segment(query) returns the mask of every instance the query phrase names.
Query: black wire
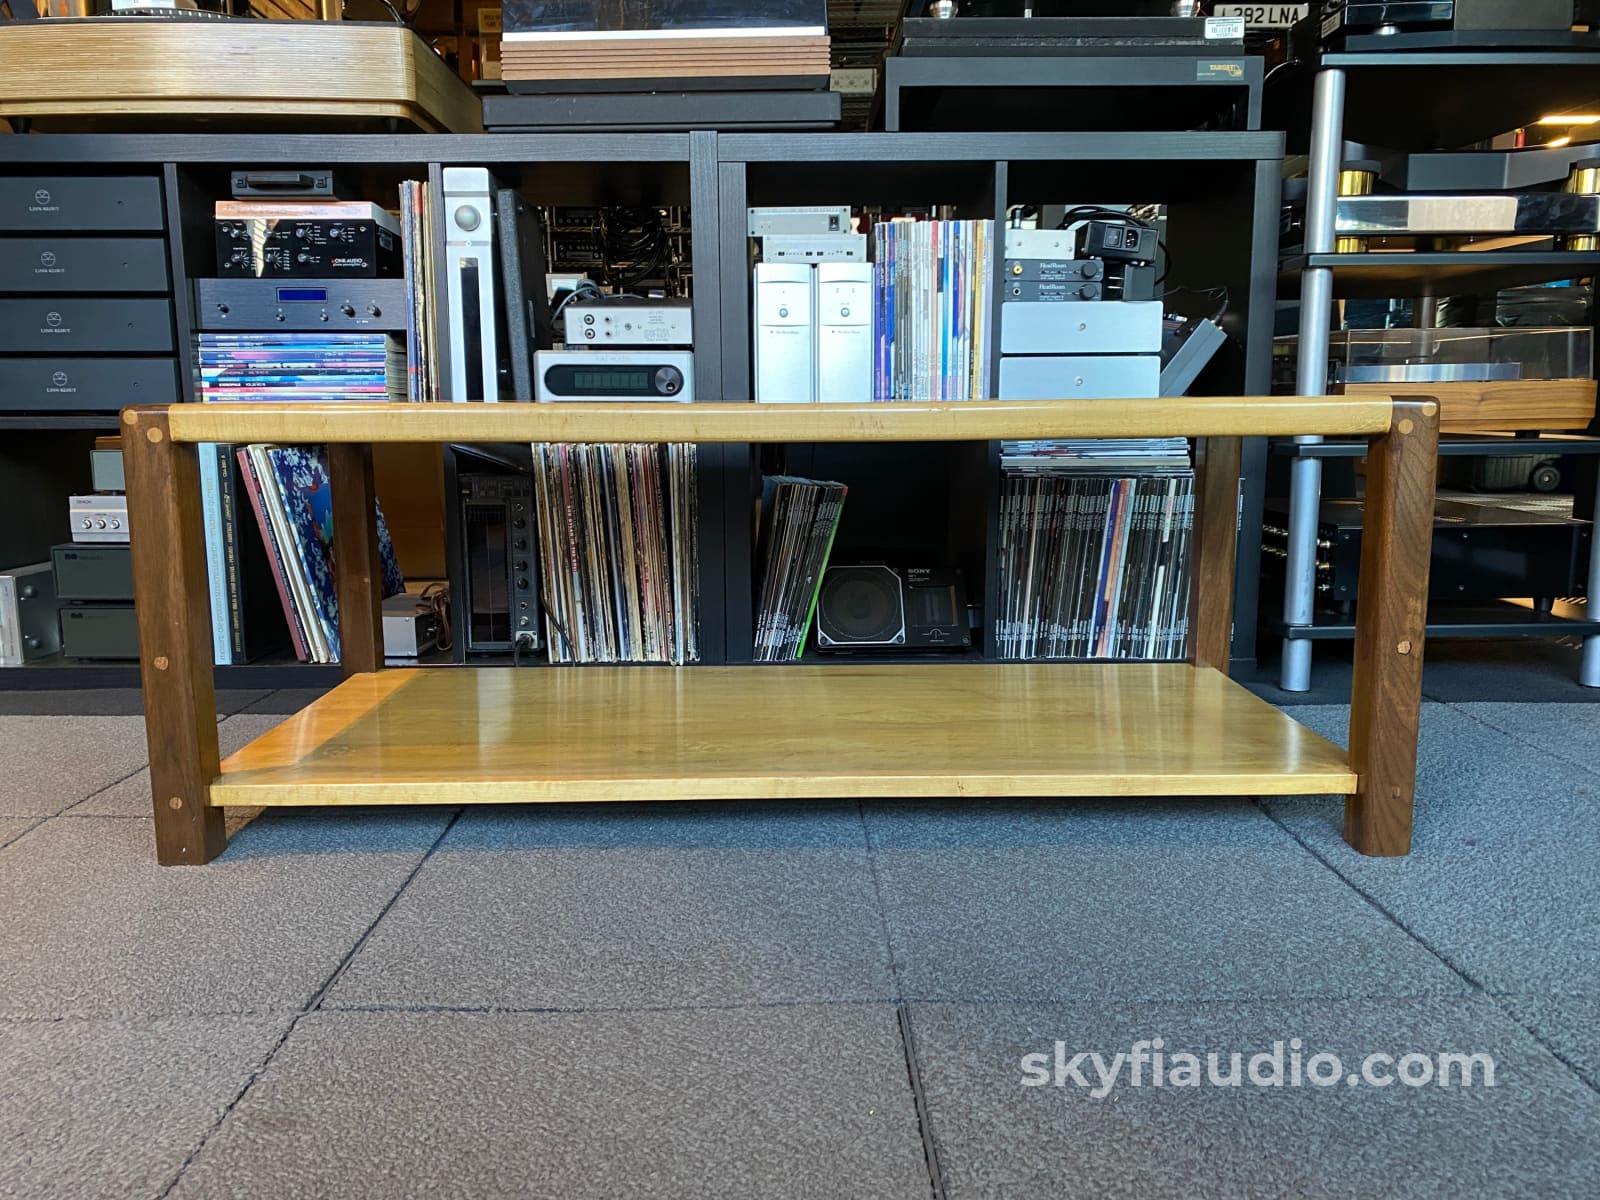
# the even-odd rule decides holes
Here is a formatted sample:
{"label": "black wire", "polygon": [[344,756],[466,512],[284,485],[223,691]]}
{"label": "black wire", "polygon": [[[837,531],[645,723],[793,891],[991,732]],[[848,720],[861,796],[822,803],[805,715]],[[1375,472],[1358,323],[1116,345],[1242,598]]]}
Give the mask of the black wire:
{"label": "black wire", "polygon": [[1057,228],[1064,229],[1077,220],[1101,218],[1125,222],[1147,229],[1155,229],[1154,223],[1146,219],[1124,211],[1096,205],[1083,205],[1067,210]]}
{"label": "black wire", "polygon": [[[649,208],[617,208],[606,212],[601,238],[608,281],[624,286],[636,285],[658,273],[671,251],[660,211]],[[632,264],[624,269],[613,266],[620,263]]]}

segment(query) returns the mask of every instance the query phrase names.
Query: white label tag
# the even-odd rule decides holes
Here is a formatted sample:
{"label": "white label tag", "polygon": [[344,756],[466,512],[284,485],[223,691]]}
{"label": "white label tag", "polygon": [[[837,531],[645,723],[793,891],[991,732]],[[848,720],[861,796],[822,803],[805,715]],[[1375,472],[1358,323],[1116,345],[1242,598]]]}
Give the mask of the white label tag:
{"label": "white label tag", "polygon": [[1209,17],[1205,19],[1204,35],[1207,40],[1241,40],[1245,32],[1245,20],[1241,17]]}
{"label": "white label tag", "polygon": [[1301,4],[1232,4],[1220,3],[1215,6],[1215,16],[1241,18],[1249,28],[1268,28],[1287,27],[1305,18],[1308,6]]}

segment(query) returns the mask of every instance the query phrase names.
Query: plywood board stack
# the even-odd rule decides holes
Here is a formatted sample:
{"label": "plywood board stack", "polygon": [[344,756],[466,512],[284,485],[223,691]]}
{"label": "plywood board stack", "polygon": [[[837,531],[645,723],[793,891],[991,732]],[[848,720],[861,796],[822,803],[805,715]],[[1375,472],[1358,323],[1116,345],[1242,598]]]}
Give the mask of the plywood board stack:
{"label": "plywood board stack", "polygon": [[829,73],[829,39],[827,35],[791,36],[762,31],[761,36],[684,36],[658,32],[626,36],[606,35],[518,40],[508,33],[501,46],[503,77],[509,80],[670,79],[714,77],[818,77]]}
{"label": "plywood board stack", "polygon": [[693,81],[769,79],[794,88],[801,79],[825,88],[830,66],[826,0],[745,0],[737,6],[722,0],[663,0],[638,6],[611,0],[502,0],[504,32],[501,50],[503,78],[548,84],[568,83],[581,91],[612,81],[682,81],[694,91],[720,87],[717,83],[688,84]]}

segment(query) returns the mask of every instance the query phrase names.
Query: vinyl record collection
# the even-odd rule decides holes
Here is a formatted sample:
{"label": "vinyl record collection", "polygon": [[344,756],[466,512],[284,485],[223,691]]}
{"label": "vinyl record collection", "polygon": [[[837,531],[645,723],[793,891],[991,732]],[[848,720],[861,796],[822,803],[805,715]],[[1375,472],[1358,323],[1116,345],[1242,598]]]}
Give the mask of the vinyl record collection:
{"label": "vinyl record collection", "polygon": [[[272,576],[300,662],[338,663],[340,646],[332,544],[331,492],[324,448],[257,445],[242,446],[236,451],[246,492],[268,554]],[[405,590],[403,581],[380,508],[377,515],[385,598]]]}
{"label": "vinyl record collection", "polygon": [[987,220],[896,220],[873,224],[876,352],[874,398],[881,400],[964,400],[989,398],[988,364],[990,360],[994,222]]}
{"label": "vinyl record collection", "polygon": [[828,559],[841,517],[847,489],[843,484],[786,476],[771,476],[764,479],[758,557],[763,565],[755,635],[755,661],[774,662],[800,658],[805,647]]}
{"label": "vinyl record collection", "polygon": [[693,444],[540,444],[534,444],[534,491],[543,586],[543,606],[551,663],[667,662],[677,664],[698,661],[697,452]]}
{"label": "vinyl record collection", "polygon": [[406,399],[406,356],[399,340],[380,332],[344,333],[203,333],[197,334],[201,400],[208,401],[390,401]]}
{"label": "vinyl record collection", "polygon": [[219,665],[243,665],[284,648],[291,642],[288,627],[274,589],[274,565],[258,526],[246,485],[247,475],[232,445],[204,444],[199,453],[203,527],[206,551],[215,663]]}
{"label": "vinyl record collection", "polygon": [[433,239],[430,234],[434,200],[430,184],[407,180],[400,183],[400,226],[404,268],[409,300],[406,331],[406,399],[415,402],[431,402],[439,399],[437,332],[433,307],[436,284]]}
{"label": "vinyl record collection", "polygon": [[1094,658],[1150,661],[1180,658],[1186,652],[1188,617],[1187,571],[1193,515],[1194,476],[1185,439],[1009,443],[1003,458],[998,556],[1000,609],[995,627],[999,658]]}

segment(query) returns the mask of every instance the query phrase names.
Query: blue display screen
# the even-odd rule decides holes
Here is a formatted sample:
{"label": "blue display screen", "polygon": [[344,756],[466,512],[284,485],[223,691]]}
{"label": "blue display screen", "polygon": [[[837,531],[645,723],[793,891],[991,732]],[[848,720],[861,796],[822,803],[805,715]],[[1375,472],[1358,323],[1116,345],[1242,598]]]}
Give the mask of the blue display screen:
{"label": "blue display screen", "polygon": [[327,292],[325,288],[287,287],[277,289],[277,298],[279,302],[327,302]]}

